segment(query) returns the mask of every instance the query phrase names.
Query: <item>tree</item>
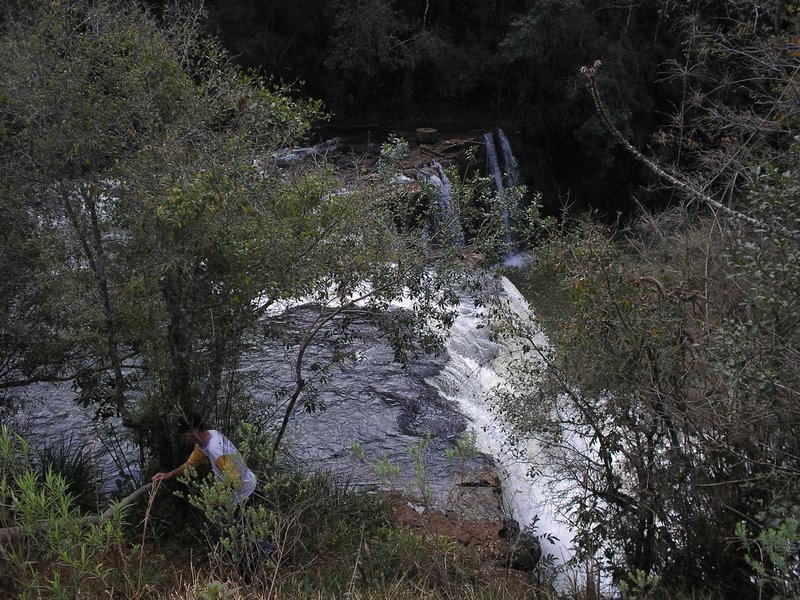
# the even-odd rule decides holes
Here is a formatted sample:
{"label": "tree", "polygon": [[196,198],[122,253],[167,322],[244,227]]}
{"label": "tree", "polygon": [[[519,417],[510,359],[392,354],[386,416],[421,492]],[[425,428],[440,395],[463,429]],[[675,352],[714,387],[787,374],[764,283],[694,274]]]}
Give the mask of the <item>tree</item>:
{"label": "tree", "polygon": [[660,120],[660,113],[671,106],[675,91],[656,82],[659,63],[669,56],[675,41],[659,2],[612,3],[589,0],[535,0],[514,16],[498,45],[497,68],[507,74],[497,95],[503,111],[519,123],[530,155],[530,177],[546,196],[551,213],[559,211],[567,200],[578,210],[593,207],[614,215],[619,211],[628,214],[633,206],[629,193],[648,181],[649,174],[643,173],[636,163],[617,149],[617,141],[608,135],[599,117],[594,113],[590,98],[584,91],[578,68],[594,57],[603,57],[605,68],[600,74],[610,110],[619,129],[637,143],[643,142]]}
{"label": "tree", "polygon": [[[706,587],[742,597],[759,596],[751,555],[732,539],[766,540],[795,518],[800,453],[797,438],[797,259],[797,101],[792,99],[798,64],[790,41],[796,34],[796,23],[783,18],[790,5],[765,5],[763,12],[743,3],[707,3],[678,22],[688,26],[682,74],[686,101],[658,140],[681,142],[657,158],[638,153],[608,113],[602,115],[616,137],[687,200],[662,214],[644,214],[627,230],[576,222],[557,232],[537,251],[536,275],[548,283],[553,296],[540,305],[553,349],[536,343],[531,326],[511,319],[509,332],[525,339],[514,385],[499,394],[499,409],[517,433],[532,434],[542,441],[544,465],[551,464],[567,484],[562,494],[577,508],[571,513],[583,553],[600,556],[619,581],[638,573],[657,576],[668,589]],[[602,87],[587,67],[596,102],[603,113]],[[766,565],[785,576],[792,577],[797,565]],[[769,592],[782,593],[778,574]]]}
{"label": "tree", "polygon": [[[48,377],[70,378],[90,364],[92,355],[105,357],[97,372],[108,370],[113,382],[113,401],[118,411],[124,412],[123,352],[118,338],[114,293],[109,281],[108,230],[103,203],[109,187],[106,177],[111,164],[133,153],[160,124],[167,98],[180,91],[170,84],[174,71],[161,55],[165,48],[152,23],[138,18],[130,10],[114,14],[107,5],[86,11],[79,3],[56,8],[38,2],[7,23],[3,48],[4,80],[2,98],[3,141],[8,159],[3,162],[4,204],[17,216],[31,219],[30,237],[42,244],[42,252],[56,253],[49,277],[57,281],[48,288],[54,295],[39,299],[37,312],[51,324],[51,348],[59,347],[60,360],[54,355]],[[15,374],[4,381],[5,386],[25,383],[42,364],[19,363]],[[100,336],[84,335],[85,324],[96,320]],[[60,261],[79,260],[83,269],[64,268]],[[96,293],[99,303],[85,297]]]}
{"label": "tree", "polygon": [[[326,365],[304,365],[304,350],[333,318],[357,307],[379,322],[402,351],[411,335],[429,344],[441,339],[453,299],[448,278],[439,278],[420,243],[396,230],[384,201],[370,189],[342,189],[330,168],[305,166],[287,170],[278,166],[280,152],[300,140],[320,114],[319,103],[294,100],[289,89],[237,69],[217,43],[200,35],[197,14],[167,10],[161,22],[139,8],[110,2],[40,3],[7,24],[0,50],[3,67],[0,113],[6,159],[3,164],[3,202],[34,230],[39,247],[53,245],[60,250],[48,256],[60,287],[27,302],[33,312],[51,325],[42,344],[56,353],[50,373],[34,355],[5,372],[4,386],[49,376],[78,381],[83,401],[98,406],[100,416],[118,412],[164,462],[173,460],[169,418],[183,411],[206,412],[220,421],[239,415],[239,368],[243,353],[255,343],[257,327],[269,327],[271,305],[313,296],[320,315],[296,341],[296,381],[286,413],[288,419],[298,399],[314,397],[309,383]],[[392,299],[406,294],[417,301],[415,314],[388,310]],[[31,282],[44,276],[46,264],[36,262],[23,275]],[[24,315],[20,309],[9,312],[7,321],[16,327]],[[331,335],[347,336],[346,318]],[[451,271],[444,252],[437,256],[445,271]],[[54,306],[64,312],[53,318]]]}
{"label": "tree", "polygon": [[420,53],[420,32],[395,8],[391,0],[338,0],[331,3],[332,29],[326,66],[339,75],[331,82],[338,91],[334,96],[347,99],[346,108],[358,100],[362,106],[366,99],[392,97],[406,100],[410,95],[410,77]]}

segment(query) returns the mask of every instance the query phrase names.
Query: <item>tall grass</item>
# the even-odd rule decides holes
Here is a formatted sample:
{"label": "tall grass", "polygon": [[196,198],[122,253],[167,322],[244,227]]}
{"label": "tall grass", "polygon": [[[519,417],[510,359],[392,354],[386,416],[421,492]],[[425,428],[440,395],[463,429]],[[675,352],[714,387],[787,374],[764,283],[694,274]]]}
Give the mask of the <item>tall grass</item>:
{"label": "tall grass", "polygon": [[87,511],[96,511],[98,503],[98,482],[97,473],[87,445],[78,443],[72,438],[66,441],[60,441],[36,450],[33,455],[38,474],[43,475],[49,471],[61,476],[65,482],[67,490],[72,496],[76,505],[81,509]]}

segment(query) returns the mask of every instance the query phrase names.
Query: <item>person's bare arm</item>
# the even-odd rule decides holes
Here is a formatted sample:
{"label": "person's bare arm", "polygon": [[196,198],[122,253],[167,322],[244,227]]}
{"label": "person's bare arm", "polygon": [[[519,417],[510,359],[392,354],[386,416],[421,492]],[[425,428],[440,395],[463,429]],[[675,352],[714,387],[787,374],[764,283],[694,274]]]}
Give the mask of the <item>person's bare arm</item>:
{"label": "person's bare arm", "polygon": [[174,478],[179,476],[190,466],[195,466],[209,461],[202,453],[196,445],[194,450],[187,460],[183,464],[168,472],[159,472],[152,476],[151,481],[155,484],[165,480]]}
{"label": "person's bare arm", "polygon": [[188,462],[186,462],[172,470],[167,472],[161,472],[157,473],[152,476],[151,481],[155,484],[165,480],[180,476],[184,472],[188,466]]}

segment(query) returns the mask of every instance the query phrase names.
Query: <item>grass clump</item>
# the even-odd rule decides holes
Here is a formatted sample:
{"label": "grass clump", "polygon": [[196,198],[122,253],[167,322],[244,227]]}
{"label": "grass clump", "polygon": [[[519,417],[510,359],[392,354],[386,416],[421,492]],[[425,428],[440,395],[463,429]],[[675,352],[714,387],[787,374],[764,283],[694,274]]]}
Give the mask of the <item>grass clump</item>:
{"label": "grass clump", "polygon": [[64,441],[51,444],[36,451],[34,461],[38,468],[39,473],[43,475],[49,471],[60,475],[66,484],[67,489],[80,509],[85,511],[97,509],[97,473],[87,445],[75,443],[71,438],[69,441]]}

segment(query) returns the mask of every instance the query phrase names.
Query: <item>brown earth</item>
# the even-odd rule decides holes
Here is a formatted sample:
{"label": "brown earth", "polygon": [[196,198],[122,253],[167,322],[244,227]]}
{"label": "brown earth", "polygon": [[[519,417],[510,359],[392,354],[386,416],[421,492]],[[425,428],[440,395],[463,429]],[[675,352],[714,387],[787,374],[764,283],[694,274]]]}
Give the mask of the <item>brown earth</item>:
{"label": "brown earth", "polygon": [[389,493],[388,498],[390,509],[397,523],[423,536],[446,536],[476,551],[481,563],[481,569],[487,581],[499,581],[507,592],[511,592],[515,598],[540,598],[549,596],[540,594],[541,584],[536,583],[532,574],[512,568],[514,562],[513,549],[505,537],[513,535],[507,530],[511,522],[503,510],[500,482],[496,472],[474,473],[461,482],[450,496],[434,506],[424,506],[414,499],[395,491]]}
{"label": "brown earth", "polygon": [[396,491],[388,493],[389,505],[397,523],[423,535],[441,535],[449,537],[466,546],[474,548],[486,560],[495,560],[503,564],[509,553],[509,546],[504,538],[508,521],[503,512],[499,479],[495,473],[489,472],[474,475],[459,483],[449,497],[433,506],[426,506]]}

